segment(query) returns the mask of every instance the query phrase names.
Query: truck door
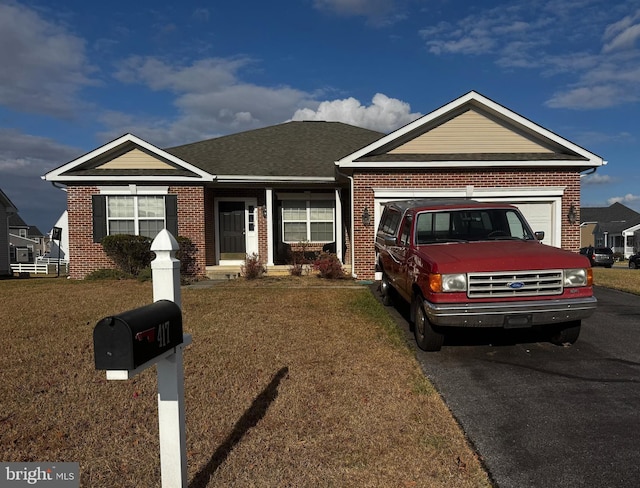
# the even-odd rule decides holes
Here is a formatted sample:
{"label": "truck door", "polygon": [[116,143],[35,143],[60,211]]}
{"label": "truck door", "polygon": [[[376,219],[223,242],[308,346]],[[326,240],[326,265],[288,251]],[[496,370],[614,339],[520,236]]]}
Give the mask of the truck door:
{"label": "truck door", "polygon": [[410,299],[411,291],[411,284],[408,278],[408,265],[409,267],[408,258],[410,254],[409,249],[411,245],[411,232],[413,221],[412,215],[406,215],[404,220],[401,224],[401,230],[398,242],[397,253],[396,255],[397,261],[396,285],[399,292],[406,299]]}

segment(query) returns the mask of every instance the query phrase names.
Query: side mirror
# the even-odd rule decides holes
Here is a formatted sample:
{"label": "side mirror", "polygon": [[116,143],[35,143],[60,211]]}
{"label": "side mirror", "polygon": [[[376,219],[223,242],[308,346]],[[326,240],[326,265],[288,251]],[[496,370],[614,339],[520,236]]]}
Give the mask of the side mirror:
{"label": "side mirror", "polygon": [[545,233],[544,231],[537,231],[534,233],[536,240],[541,241],[544,239]]}
{"label": "side mirror", "polygon": [[398,241],[397,237],[393,236],[385,236],[384,241],[386,246],[392,247],[398,245]]}

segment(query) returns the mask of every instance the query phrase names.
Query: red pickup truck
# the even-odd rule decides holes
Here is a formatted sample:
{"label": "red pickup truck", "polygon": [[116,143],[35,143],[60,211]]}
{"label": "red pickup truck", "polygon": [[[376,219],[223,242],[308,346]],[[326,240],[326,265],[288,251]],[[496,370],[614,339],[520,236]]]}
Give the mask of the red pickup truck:
{"label": "red pickup truck", "polygon": [[499,203],[483,203],[471,200],[406,200],[386,203],[376,235],[377,269],[382,273],[381,292],[384,304],[391,304],[392,296],[399,296],[411,305],[410,317],[417,344],[423,350],[440,351],[446,330],[451,327],[546,328],[552,343],[560,344],[573,343],[578,339],[582,319],[589,317],[595,310],[597,301],[593,294],[593,276],[589,261],[585,256],[542,244],[543,232],[534,233],[516,206]]}

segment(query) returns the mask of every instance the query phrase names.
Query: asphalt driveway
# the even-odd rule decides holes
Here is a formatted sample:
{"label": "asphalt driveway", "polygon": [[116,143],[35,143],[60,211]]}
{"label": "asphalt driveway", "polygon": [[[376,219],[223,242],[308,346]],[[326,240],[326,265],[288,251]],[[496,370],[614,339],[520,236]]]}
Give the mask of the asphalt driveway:
{"label": "asphalt driveway", "polygon": [[[583,323],[580,339],[572,347],[559,347],[543,341],[539,335],[520,331],[510,331],[487,335],[486,332],[461,334],[447,339],[442,350],[436,353],[416,352],[425,373],[438,389],[481,457],[496,486],[502,488],[553,487],[637,487],[640,482],[640,297],[597,287],[596,294],[599,301],[597,312]],[[411,343],[415,344],[406,319],[406,308],[401,306],[389,309]]]}

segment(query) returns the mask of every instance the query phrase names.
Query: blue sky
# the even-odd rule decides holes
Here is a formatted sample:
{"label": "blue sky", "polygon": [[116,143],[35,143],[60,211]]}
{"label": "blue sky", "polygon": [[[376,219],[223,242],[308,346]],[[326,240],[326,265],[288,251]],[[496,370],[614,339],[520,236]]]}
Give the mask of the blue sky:
{"label": "blue sky", "polygon": [[67,205],[64,193],[39,178],[43,174],[129,131],[161,148],[275,124],[294,119],[338,120],[387,133],[473,89],[540,125],[603,157],[609,164],[583,180],[582,206],[606,206],[616,201],[640,211],[638,159],[640,155],[640,0],[465,1],[443,0],[319,0],[207,2],[203,1],[162,2],[155,0],[93,2],[70,0],[0,1],[0,187],[18,207],[23,220],[47,232]]}

